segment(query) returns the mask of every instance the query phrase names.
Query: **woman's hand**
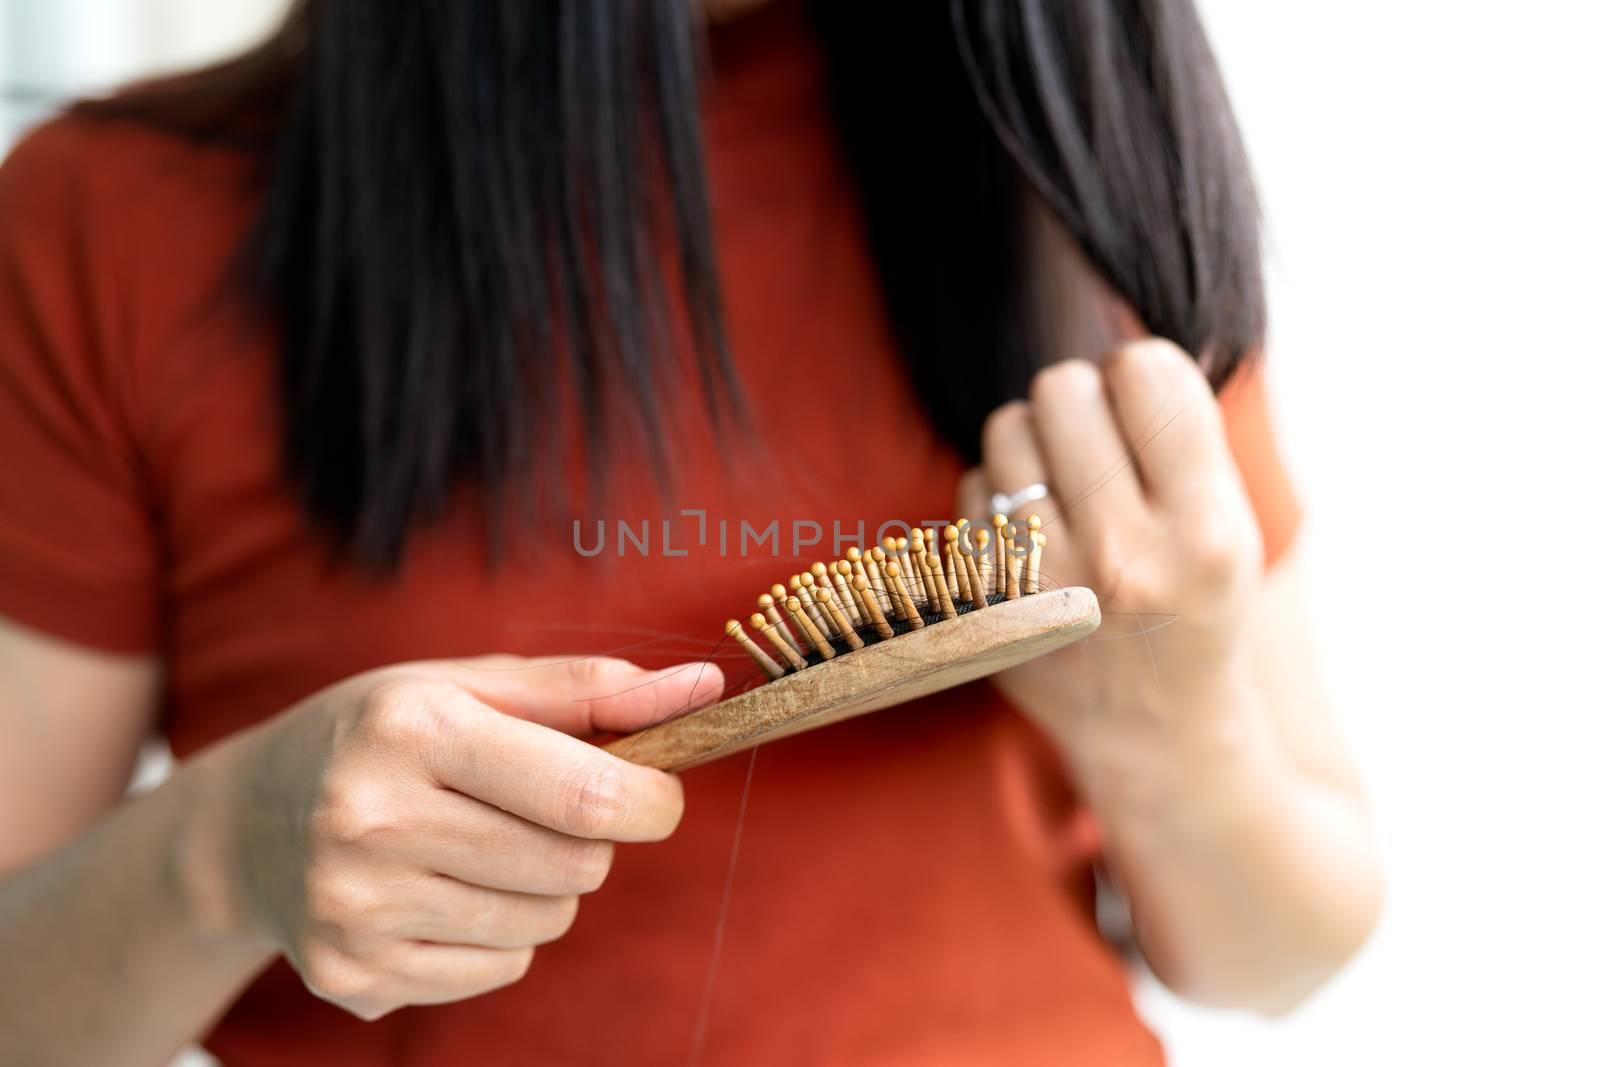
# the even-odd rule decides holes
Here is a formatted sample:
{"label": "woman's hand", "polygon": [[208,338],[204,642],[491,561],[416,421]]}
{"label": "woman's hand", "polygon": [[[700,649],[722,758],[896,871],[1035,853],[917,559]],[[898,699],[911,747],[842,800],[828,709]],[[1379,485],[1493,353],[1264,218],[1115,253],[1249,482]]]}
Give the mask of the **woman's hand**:
{"label": "woman's hand", "polygon": [[405,665],[369,672],[331,687],[228,745],[208,853],[225,855],[220,874],[191,874],[225,926],[284,952],[312,992],[370,1020],[404,1005],[445,1002],[476,995],[518,980],[527,971],[536,946],[563,936],[573,921],[580,896],[599,887],[611,865],[613,842],[657,841],[673,832],[683,810],[678,779],[619,759],[577,738],[598,731],[630,732],[717,698],[723,681],[716,667],[697,663],[652,673],[615,659],[544,660],[505,657]]}
{"label": "woman's hand", "polygon": [[1037,482],[1050,486],[1051,496],[1031,508],[1045,520],[1044,572],[1052,584],[1089,586],[1099,595],[1107,621],[1098,639],[1013,669],[996,680],[1010,698],[1086,757],[1090,748],[1142,743],[1158,731],[1170,744],[1172,731],[1207,732],[1226,723],[1198,721],[1201,710],[1228,706],[1231,702],[1193,698],[1213,695],[1234,676],[1242,629],[1260,582],[1262,541],[1227,443],[1217,402],[1194,361],[1168,341],[1144,340],[1122,345],[1101,368],[1079,359],[1053,365],[1036,375],[1028,399],[998,408],[984,427],[982,468],[964,485],[964,512],[982,515],[992,491],[1011,493]]}
{"label": "woman's hand", "polygon": [[1262,640],[1272,630],[1296,632],[1299,613],[1279,582],[1264,597],[1261,536],[1227,443],[1218,406],[1193,360],[1168,342],[1148,340],[1123,345],[1099,368],[1078,360],[1055,365],[1036,376],[1028,399],[995,411],[985,428],[983,466],[963,485],[963,511],[982,515],[991,491],[1010,493],[1042,481],[1052,494],[1036,505],[1048,537],[1042,569],[1050,584],[1088,586],[1098,593],[1106,623],[1091,639],[999,675],[996,684],[1053,738],[1097,817],[1114,874],[1130,902],[1136,936],[1154,970],[1177,992],[1205,1002],[1279,1012],[1295,1005],[1343,963],[1369,933],[1378,908],[1379,884],[1371,827],[1359,784],[1324,713],[1272,698],[1251,676],[1269,672],[1287,677],[1286,690],[1311,683],[1315,666],[1309,643]]}

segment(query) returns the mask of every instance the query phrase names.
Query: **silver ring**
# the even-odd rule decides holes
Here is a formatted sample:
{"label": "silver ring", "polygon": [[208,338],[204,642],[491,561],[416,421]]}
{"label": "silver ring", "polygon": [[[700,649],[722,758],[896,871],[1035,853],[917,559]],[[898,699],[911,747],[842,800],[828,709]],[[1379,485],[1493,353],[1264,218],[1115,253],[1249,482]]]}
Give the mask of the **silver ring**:
{"label": "silver ring", "polygon": [[999,514],[1014,515],[1019,509],[1047,497],[1050,491],[1048,486],[1042,482],[1031,484],[1011,494],[996,493],[991,496],[991,512]]}

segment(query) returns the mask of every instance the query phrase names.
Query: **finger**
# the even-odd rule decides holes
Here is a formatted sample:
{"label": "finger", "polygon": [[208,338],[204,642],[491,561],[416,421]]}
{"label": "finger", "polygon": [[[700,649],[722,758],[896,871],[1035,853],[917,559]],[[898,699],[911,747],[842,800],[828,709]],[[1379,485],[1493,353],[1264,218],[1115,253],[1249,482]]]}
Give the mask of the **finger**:
{"label": "finger", "polygon": [[[1011,494],[1035,484],[1050,484],[1050,472],[1035,435],[1029,403],[1022,401],[1012,401],[993,411],[985,422],[982,433],[983,471],[987,484],[994,493]],[[1062,517],[1059,505],[1053,494],[1028,506],[1028,513],[1036,513],[1048,524]],[[1009,517],[1020,525],[1026,521],[1026,514]],[[983,510],[973,516],[974,522],[988,517]],[[992,505],[986,496],[979,506],[987,510]]]}
{"label": "finger", "polygon": [[1139,475],[1109,403],[1101,372],[1092,364],[1082,360],[1069,360],[1049,366],[1034,377],[1030,390],[1032,426],[1038,437],[1053,485],[1076,539],[1095,546],[1107,539],[1118,525],[1126,527],[1141,520],[1146,508]]}
{"label": "finger", "polygon": [[414,888],[408,897],[409,911],[386,931],[390,936],[416,941],[497,949],[519,949],[547,943],[564,935],[572,925],[578,909],[577,896],[544,896],[508,892],[467,885],[442,876],[433,876]]}
{"label": "finger", "polygon": [[971,522],[981,521],[986,515],[993,493],[997,491],[991,483],[985,470],[980,467],[974,467],[965,472],[958,483],[957,500],[957,515],[966,517]]}
{"label": "finger", "polygon": [[532,962],[534,951],[531,947],[505,950],[463,945],[411,942],[400,945],[394,952],[390,966],[402,978],[404,1003],[413,1004],[440,1004],[467,998],[515,983],[525,976]]}
{"label": "finger", "polygon": [[427,766],[436,783],[505,810],[528,821],[571,836],[618,841],[654,841],[670,835],[682,814],[682,786],[676,777],[622,760],[588,743],[543,726],[497,713],[478,704],[452,710],[453,724],[427,751]]}
{"label": "finger", "polygon": [[725,681],[719,667],[706,660],[650,671],[622,659],[601,656],[528,658],[512,656],[488,656],[435,663],[441,673],[483,702],[499,710],[580,736],[603,732],[629,733],[713,702],[719,698]]}
{"label": "finger", "polygon": [[[1088,582],[1089,576],[1079,568],[1068,525],[1061,521],[1050,522],[1051,518],[1060,513],[1053,497],[1047,497],[1028,509],[1028,513],[1038,513],[1048,528],[1042,532],[1050,539],[1041,552],[1040,567],[1041,587],[1045,589]],[[990,506],[993,489],[983,469],[973,468],[964,475],[958,486],[958,514],[981,518]],[[1025,530],[1025,516],[1016,520],[1019,531]]]}
{"label": "finger", "polygon": [[1122,346],[1106,365],[1104,372],[1113,412],[1133,454],[1149,497],[1170,502],[1198,484],[1208,484],[1215,474],[1231,469],[1231,460],[1217,402],[1197,365],[1178,347],[1161,339],[1148,339]]}
{"label": "finger", "polygon": [[[1052,478],[1034,428],[1034,417],[1029,402],[1013,401],[994,411],[985,422],[982,438],[985,478],[992,489],[1001,493],[1013,493],[1036,483],[1052,484]],[[1072,535],[1053,487],[1051,493],[1028,507],[1024,514],[1008,516],[1020,532],[1025,531],[1028,515],[1037,514],[1045,527],[1052,531],[1060,548],[1051,563],[1059,567],[1064,563]],[[986,496],[978,506],[987,509],[992,503]]]}
{"label": "finger", "polygon": [[611,841],[573,837],[527,821],[512,814],[456,792],[441,789],[430,806],[427,825],[408,835],[401,849],[402,856],[421,867],[469,885],[524,894],[563,896],[592,892],[602,884],[610,868],[614,851]]}

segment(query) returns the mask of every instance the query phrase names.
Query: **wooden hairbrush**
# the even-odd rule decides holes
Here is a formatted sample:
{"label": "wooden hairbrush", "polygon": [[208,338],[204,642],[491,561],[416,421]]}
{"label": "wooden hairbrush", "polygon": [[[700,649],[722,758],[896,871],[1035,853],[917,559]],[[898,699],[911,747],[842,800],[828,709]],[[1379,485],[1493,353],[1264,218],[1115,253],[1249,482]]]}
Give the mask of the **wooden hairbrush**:
{"label": "wooden hairbrush", "polygon": [[910,538],[889,538],[866,554],[852,547],[843,561],[816,564],[761,597],[748,623],[770,643],[770,653],[735,619],[725,629],[761,667],[770,680],[756,688],[605,744],[607,751],[642,765],[678,771],[773,740],[901,703],[992,674],[1085,637],[1101,623],[1095,593],[1077,587],[1039,591],[1039,567],[1045,540],[1037,515],[1030,518],[1022,536],[1003,514],[993,518],[994,536],[961,520],[943,530],[943,552],[934,530],[912,530]]}

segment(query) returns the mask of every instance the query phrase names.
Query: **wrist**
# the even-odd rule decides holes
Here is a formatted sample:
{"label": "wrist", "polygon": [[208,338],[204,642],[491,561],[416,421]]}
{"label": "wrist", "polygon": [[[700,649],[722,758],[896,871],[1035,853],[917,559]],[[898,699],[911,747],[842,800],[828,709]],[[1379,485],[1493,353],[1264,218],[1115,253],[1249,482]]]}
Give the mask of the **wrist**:
{"label": "wrist", "polygon": [[232,738],[207,750],[186,763],[164,786],[175,812],[174,832],[168,837],[168,868],[177,898],[188,923],[199,935],[244,951],[272,955],[277,948],[248,905],[240,859],[248,850],[248,844],[242,841],[236,796],[241,776],[245,738]]}
{"label": "wrist", "polygon": [[1234,680],[1234,672],[1220,669],[1205,676],[1123,696],[1115,704],[1076,718],[1057,736],[1081,787],[1095,808],[1150,812],[1193,811],[1245,792],[1255,793],[1273,776],[1278,757],[1270,719],[1258,693]]}

